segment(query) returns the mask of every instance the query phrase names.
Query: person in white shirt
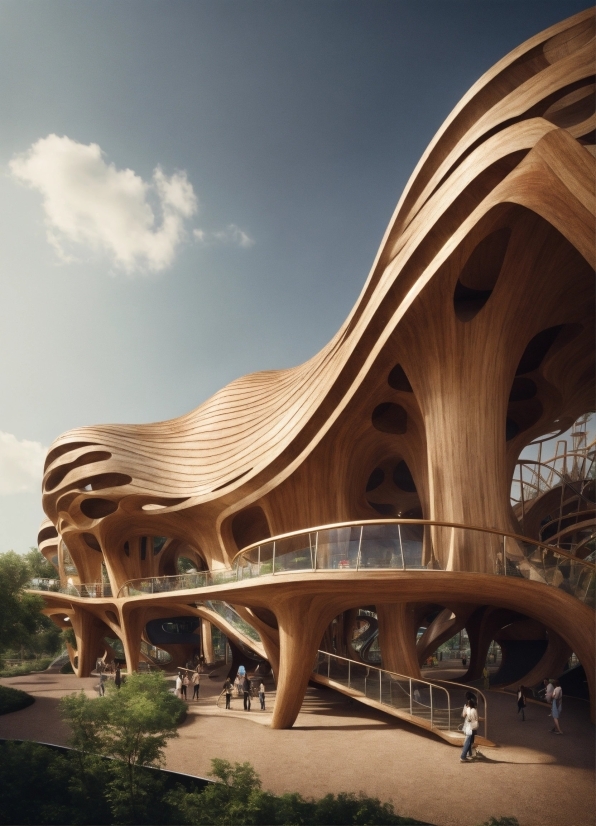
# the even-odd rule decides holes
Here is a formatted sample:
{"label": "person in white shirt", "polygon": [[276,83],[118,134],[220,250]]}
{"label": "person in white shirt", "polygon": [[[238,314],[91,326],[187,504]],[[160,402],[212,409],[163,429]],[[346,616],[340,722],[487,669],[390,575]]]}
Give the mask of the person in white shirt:
{"label": "person in white shirt", "polygon": [[460,763],[465,763],[472,759],[472,747],[475,736],[475,732],[478,727],[478,716],[476,708],[476,699],[470,698],[467,702],[462,715],[465,715],[463,731],[466,737],[460,759]]}
{"label": "person in white shirt", "polygon": [[551,711],[553,719],[554,727],[551,731],[558,735],[563,734],[559,724],[562,708],[562,695],[563,697],[562,689],[558,681],[554,681],[554,689],[552,695],[552,700]]}
{"label": "person in white shirt", "polygon": [[178,672],[175,685],[176,696],[180,698],[181,698],[182,690],[182,677],[180,672]]}
{"label": "person in white shirt", "polygon": [[554,690],[554,686],[552,680],[549,680],[546,688],[545,697],[545,701],[549,704],[553,703],[552,702],[552,698]]}
{"label": "person in white shirt", "polygon": [[260,706],[261,710],[265,710],[265,687],[263,682],[261,681],[258,688],[258,694],[260,702]]}

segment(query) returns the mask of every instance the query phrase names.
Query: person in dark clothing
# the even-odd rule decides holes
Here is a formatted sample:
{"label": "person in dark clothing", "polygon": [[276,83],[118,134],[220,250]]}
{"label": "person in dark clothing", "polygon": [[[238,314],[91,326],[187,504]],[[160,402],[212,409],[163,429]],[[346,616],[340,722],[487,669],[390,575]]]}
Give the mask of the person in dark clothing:
{"label": "person in dark clothing", "polygon": [[226,704],[225,708],[230,710],[231,706],[231,698],[233,690],[233,684],[229,677],[228,677],[224,683],[223,687],[225,692],[226,700]]}
{"label": "person in dark clothing", "polygon": [[115,676],[115,684],[118,690],[121,686],[122,681],[120,665],[118,664],[116,665]]}
{"label": "person in dark clothing", "polygon": [[525,692],[524,686],[520,684],[517,694],[517,698],[518,716],[521,710],[522,721],[525,721],[525,709],[526,705]]}
{"label": "person in dark clothing", "polygon": [[251,707],[250,688],[250,681],[247,674],[245,674],[243,685],[243,690],[244,710],[250,711]]}

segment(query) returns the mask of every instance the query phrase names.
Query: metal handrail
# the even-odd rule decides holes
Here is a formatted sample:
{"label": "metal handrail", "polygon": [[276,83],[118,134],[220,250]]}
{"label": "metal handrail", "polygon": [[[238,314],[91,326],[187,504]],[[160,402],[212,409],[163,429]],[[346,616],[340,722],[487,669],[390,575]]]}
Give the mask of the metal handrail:
{"label": "metal handrail", "polygon": [[[361,570],[362,555],[361,550],[364,530],[371,526],[396,526],[401,558],[401,569],[423,571],[427,569],[438,570],[436,559],[432,556],[426,568],[419,564],[407,566],[402,539],[402,527],[414,526],[450,528],[454,538],[456,530],[477,532],[502,538],[503,548],[495,557],[495,569],[487,575],[524,576],[523,572],[515,566],[518,560],[531,564],[522,556],[507,557],[508,541],[527,544],[540,551],[544,563],[546,554],[552,554],[562,565],[568,561],[588,572],[592,578],[596,572],[596,564],[581,559],[565,550],[516,534],[493,529],[441,521],[414,519],[380,519],[367,521],[351,521],[291,532],[263,541],[251,544],[236,554],[233,560],[234,568],[175,575],[167,577],[145,577],[127,581],[120,587],[117,598],[129,595],[129,590],[138,590],[139,594],[168,592],[174,590],[193,590],[211,585],[226,584],[241,579],[242,566],[239,559],[257,548],[257,559],[258,577],[271,574],[303,572],[317,570],[337,570],[330,568],[319,568],[319,532],[349,528],[360,528],[359,543],[356,559],[356,571]],[[308,548],[301,549],[310,553],[310,567],[275,572],[275,560],[283,558],[286,554],[279,554],[279,545],[287,538],[308,536]],[[96,592],[98,588],[110,588],[97,583],[91,585],[70,586],[66,589],[59,588],[58,592],[73,595],[78,592],[87,590]],[[271,569],[264,571],[260,552],[263,546],[272,546]],[[396,565],[374,565],[377,570],[395,570]],[[585,588],[584,601],[592,585],[589,580]],[[544,584],[561,584],[550,583],[544,580]]]}
{"label": "metal handrail", "polygon": [[[345,686],[345,680],[337,679],[331,675],[331,659],[337,660],[347,664],[348,669],[347,688],[354,691],[360,690],[351,686],[351,674],[352,666],[365,669],[369,672],[377,672],[379,676],[379,699],[369,695],[366,690],[367,677],[365,677],[365,691],[360,693],[379,704],[394,707],[392,703],[388,703],[383,700],[382,685],[382,676],[386,675],[408,685],[409,713],[411,717],[416,717],[414,704],[423,706],[429,710],[431,728],[441,728],[437,722],[438,714],[439,708],[433,695],[433,691],[442,691],[446,697],[447,725],[447,731],[453,731],[451,693],[440,683],[445,683],[461,691],[467,690],[481,697],[484,705],[484,715],[478,719],[484,723],[484,737],[488,739],[488,706],[485,695],[475,687],[468,686],[464,684],[443,680],[430,681],[415,677],[404,675],[334,654],[330,652],[319,650],[312,673]],[[428,687],[430,700],[430,705],[425,704],[414,698],[413,684],[417,685],[421,684]],[[327,675],[318,671],[321,656],[327,659]],[[400,684],[399,689],[406,693]]]}
{"label": "metal handrail", "polygon": [[[256,548],[290,538],[327,530],[351,527],[365,527],[371,525],[420,525],[432,527],[445,527],[485,533],[509,538],[534,545],[549,552],[580,562],[573,554],[534,539],[518,534],[497,529],[443,521],[419,519],[374,519],[364,521],[360,520],[335,523],[288,532],[252,543],[236,553],[232,560],[232,566],[239,557]],[[596,565],[591,566],[596,569]]]}

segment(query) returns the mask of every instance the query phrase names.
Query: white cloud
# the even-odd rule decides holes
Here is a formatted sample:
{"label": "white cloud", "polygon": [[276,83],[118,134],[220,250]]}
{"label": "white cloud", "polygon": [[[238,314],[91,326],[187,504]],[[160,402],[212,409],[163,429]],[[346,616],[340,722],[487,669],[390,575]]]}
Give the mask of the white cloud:
{"label": "white cloud", "polygon": [[47,448],[42,446],[39,442],[24,440],[19,440],[12,434],[0,431],[0,495],[32,491],[40,491],[43,473],[43,466]]}
{"label": "white cloud", "polygon": [[78,245],[109,256],[114,265],[130,273],[137,271],[161,271],[172,264],[178,247],[185,235],[185,222],[197,212],[197,199],[185,171],[179,171],[168,177],[159,166],[154,170],[151,182],[145,181],[131,169],[118,170],[113,163],[107,163],[99,144],[84,145],[67,137],[51,134],[35,142],[26,153],[15,156],[9,164],[12,174],[19,180],[42,194],[48,240],[63,261],[71,261]]}
{"label": "white cloud", "polygon": [[234,224],[230,224],[224,230],[216,231],[207,231],[200,229],[195,229],[192,233],[198,242],[206,245],[214,243],[220,243],[237,245],[243,248],[249,248],[253,246],[255,242],[249,235]]}

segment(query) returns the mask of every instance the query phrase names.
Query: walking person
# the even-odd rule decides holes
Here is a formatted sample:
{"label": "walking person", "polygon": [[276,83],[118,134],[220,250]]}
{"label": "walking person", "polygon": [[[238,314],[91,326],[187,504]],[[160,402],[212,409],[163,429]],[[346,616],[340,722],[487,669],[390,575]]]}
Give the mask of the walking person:
{"label": "walking person", "polygon": [[483,688],[486,690],[490,689],[489,688],[489,672],[487,666],[485,665],[483,669],[482,675],[483,681]]}
{"label": "walking person", "polygon": [[225,708],[230,710],[231,706],[231,699],[233,691],[233,686],[232,682],[229,677],[228,677],[224,683],[223,689],[224,688],[226,700],[226,704]]}
{"label": "walking person", "polygon": [[521,710],[522,721],[525,721],[525,710],[526,704],[525,693],[525,689],[523,685],[520,685],[517,694],[517,698],[518,716]]}
{"label": "walking person", "polygon": [[119,662],[116,666],[115,673],[115,684],[117,689],[120,689],[122,681],[121,671]]}
{"label": "walking person", "polygon": [[198,670],[194,671],[192,676],[193,694],[193,700],[199,700],[200,680],[200,674]]}
{"label": "walking person", "polygon": [[261,710],[266,710],[265,707],[265,687],[263,682],[261,681],[259,685],[258,692],[258,694],[260,702],[260,706]]}
{"label": "walking person", "polygon": [[184,700],[187,700],[187,687],[189,686],[190,682],[188,675],[186,673],[182,679],[182,696]]}
{"label": "walking person", "polygon": [[176,679],[175,686],[175,693],[177,697],[182,698],[182,677],[181,672],[178,672]]}
{"label": "walking person", "polygon": [[103,671],[100,673],[99,692],[99,696],[105,696],[105,684],[107,680],[107,676]]}
{"label": "walking person", "polygon": [[563,733],[560,727],[560,718],[562,710],[562,700],[563,696],[562,689],[558,681],[555,680],[552,696],[551,714],[553,719],[554,727],[551,731],[560,735]]}
{"label": "walking person", "polygon": [[248,675],[245,674],[243,684],[242,686],[243,690],[244,710],[249,711],[251,710],[250,683],[250,679],[249,681]]}
{"label": "walking person", "polygon": [[[552,699],[555,686],[554,685],[553,680],[549,679],[546,684],[545,694],[544,699],[547,704],[552,705]],[[551,714],[548,715],[551,716]]]}
{"label": "walking person", "polygon": [[465,763],[472,760],[472,748],[475,736],[475,732],[478,727],[478,716],[476,708],[476,699],[470,698],[467,702],[461,716],[465,715],[463,732],[466,737],[460,757],[460,762]]}

